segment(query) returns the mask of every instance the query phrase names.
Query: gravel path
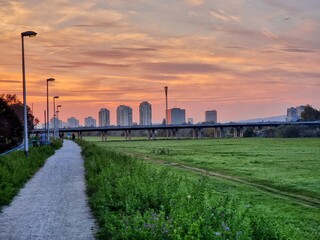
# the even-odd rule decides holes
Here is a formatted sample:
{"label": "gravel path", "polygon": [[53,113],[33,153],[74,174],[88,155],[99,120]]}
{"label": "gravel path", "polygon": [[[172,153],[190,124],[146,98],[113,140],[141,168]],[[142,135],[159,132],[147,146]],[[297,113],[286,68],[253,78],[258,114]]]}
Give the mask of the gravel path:
{"label": "gravel path", "polygon": [[89,208],[87,205],[87,198],[85,192],[84,173],[83,160],[80,153],[81,150],[79,146],[71,141],[65,141],[62,148],[55,153],[25,186],[9,206],[4,208],[0,216],[0,239],[13,240],[28,239],[32,240],[37,239],[51,239],[55,240],[66,239],[94,239],[95,224]]}

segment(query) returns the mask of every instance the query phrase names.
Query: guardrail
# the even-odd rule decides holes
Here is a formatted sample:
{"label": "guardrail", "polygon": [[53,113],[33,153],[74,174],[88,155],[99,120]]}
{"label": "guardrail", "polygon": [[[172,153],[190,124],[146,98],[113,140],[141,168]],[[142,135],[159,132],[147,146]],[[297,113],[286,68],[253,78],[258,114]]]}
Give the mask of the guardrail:
{"label": "guardrail", "polygon": [[8,154],[14,151],[21,150],[24,148],[24,145],[22,144],[6,152],[0,154],[0,156],[3,156]]}

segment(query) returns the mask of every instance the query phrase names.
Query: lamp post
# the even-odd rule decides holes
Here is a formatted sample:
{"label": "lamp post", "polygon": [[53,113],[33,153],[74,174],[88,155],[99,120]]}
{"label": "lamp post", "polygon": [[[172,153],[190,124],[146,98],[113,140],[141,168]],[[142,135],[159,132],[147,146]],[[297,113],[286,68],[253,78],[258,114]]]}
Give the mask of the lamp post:
{"label": "lamp post", "polygon": [[57,128],[58,132],[57,130],[57,136],[59,136],[59,115],[58,117],[59,112],[59,108],[63,106],[61,105],[57,105],[56,113],[57,117]]}
{"label": "lamp post", "polygon": [[46,83],[47,87],[47,124],[46,122],[47,130],[46,128],[47,132],[47,143],[49,143],[49,98],[48,83],[51,82],[55,81],[55,79],[53,78],[48,78],[46,81],[47,85]]}
{"label": "lamp post", "polygon": [[33,37],[37,35],[37,33],[33,31],[27,31],[21,33],[22,51],[22,65],[23,83],[23,104],[24,122],[24,150],[27,157],[28,157],[29,148],[28,143],[28,123],[27,112],[26,93],[26,87],[25,70],[25,66],[24,47],[24,37],[28,36],[29,37]]}
{"label": "lamp post", "polygon": [[53,110],[54,114],[53,121],[53,135],[55,139],[56,136],[56,114],[55,103],[55,99],[57,99],[60,97],[58,96],[54,96],[53,99]]}

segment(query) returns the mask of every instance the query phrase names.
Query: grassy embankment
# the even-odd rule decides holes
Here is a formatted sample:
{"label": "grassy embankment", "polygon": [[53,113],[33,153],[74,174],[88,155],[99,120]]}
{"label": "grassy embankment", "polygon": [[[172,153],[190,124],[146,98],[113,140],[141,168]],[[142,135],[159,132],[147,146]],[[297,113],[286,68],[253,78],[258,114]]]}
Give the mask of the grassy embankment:
{"label": "grassy embankment", "polygon": [[[319,235],[319,209],[306,207],[286,199],[267,194],[249,186],[220,179],[209,179],[199,182],[199,175],[192,173],[187,173],[183,170],[164,170],[156,164],[144,164],[131,158],[95,147],[89,147],[85,144],[85,155],[90,202],[101,227],[100,238],[107,238],[150,238],[185,239],[189,237],[205,239],[209,238],[250,239],[317,239]],[[224,163],[219,163],[226,167],[234,165],[228,161],[237,161],[236,153],[241,152],[240,156],[244,155],[245,150],[235,149],[235,145],[242,145],[240,141],[245,141],[243,145],[254,144],[267,147],[267,141],[256,139],[257,143],[251,142],[255,140],[231,140],[175,141],[131,142],[117,142],[97,143],[103,147],[120,152],[133,153],[149,157],[166,159],[171,162],[180,159],[177,154],[179,148],[182,158],[187,156],[191,158],[195,156],[193,163],[198,162],[196,157],[207,151],[207,158],[211,157],[208,151],[218,143],[219,147],[212,151],[228,151],[228,146],[233,144],[233,158],[223,159]],[[169,153],[161,154],[156,149],[169,148]],[[270,145],[276,148],[280,147],[277,141]],[[261,161],[258,151],[256,160]],[[243,164],[248,166],[252,159]],[[251,152],[247,150],[247,156]],[[254,167],[258,163],[252,163]],[[243,157],[238,160],[244,161]],[[270,179],[274,178],[271,173]]]}
{"label": "grassy embankment", "polygon": [[60,148],[62,145],[62,140],[54,140],[52,145],[48,146],[36,147],[30,148],[29,156],[27,159],[23,151],[19,151],[13,152],[7,155],[0,157],[0,210],[4,205],[8,205],[14,197],[24,185],[45,162],[48,157],[54,154],[55,150]]}

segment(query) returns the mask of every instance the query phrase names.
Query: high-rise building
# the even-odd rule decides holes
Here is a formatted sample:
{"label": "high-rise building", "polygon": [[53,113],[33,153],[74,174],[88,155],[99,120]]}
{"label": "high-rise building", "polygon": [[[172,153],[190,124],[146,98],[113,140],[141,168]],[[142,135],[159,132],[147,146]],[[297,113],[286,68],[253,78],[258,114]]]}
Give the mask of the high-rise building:
{"label": "high-rise building", "polygon": [[208,110],[210,111],[205,111],[205,122],[211,123],[215,122],[213,123],[217,123],[217,111],[215,110]]}
{"label": "high-rise building", "polygon": [[90,117],[84,118],[85,126],[86,127],[96,127],[96,119],[92,118],[94,117],[88,116]]}
{"label": "high-rise building", "polygon": [[145,101],[146,102],[142,102],[139,107],[140,121],[140,125],[152,125],[152,109],[151,104]]}
{"label": "high-rise building", "polygon": [[120,126],[132,126],[132,108],[128,107],[130,106],[121,105],[117,107],[117,125]]}
{"label": "high-rise building", "polygon": [[168,120],[168,124],[182,124],[186,123],[186,113],[185,109],[175,108],[171,108],[173,109],[168,109],[167,114]]}
{"label": "high-rise building", "polygon": [[286,121],[292,122],[293,121],[298,121],[301,117],[302,112],[303,112],[305,107],[303,106],[298,106],[296,107],[292,107],[287,109],[287,116]]}
{"label": "high-rise building", "polygon": [[102,108],[101,110],[100,108],[99,115],[99,126],[101,127],[105,126],[109,126],[110,124],[110,111],[108,109],[104,108]]}
{"label": "high-rise building", "polygon": [[67,126],[71,128],[74,128],[79,127],[79,120],[74,117],[71,117],[67,119]]}

